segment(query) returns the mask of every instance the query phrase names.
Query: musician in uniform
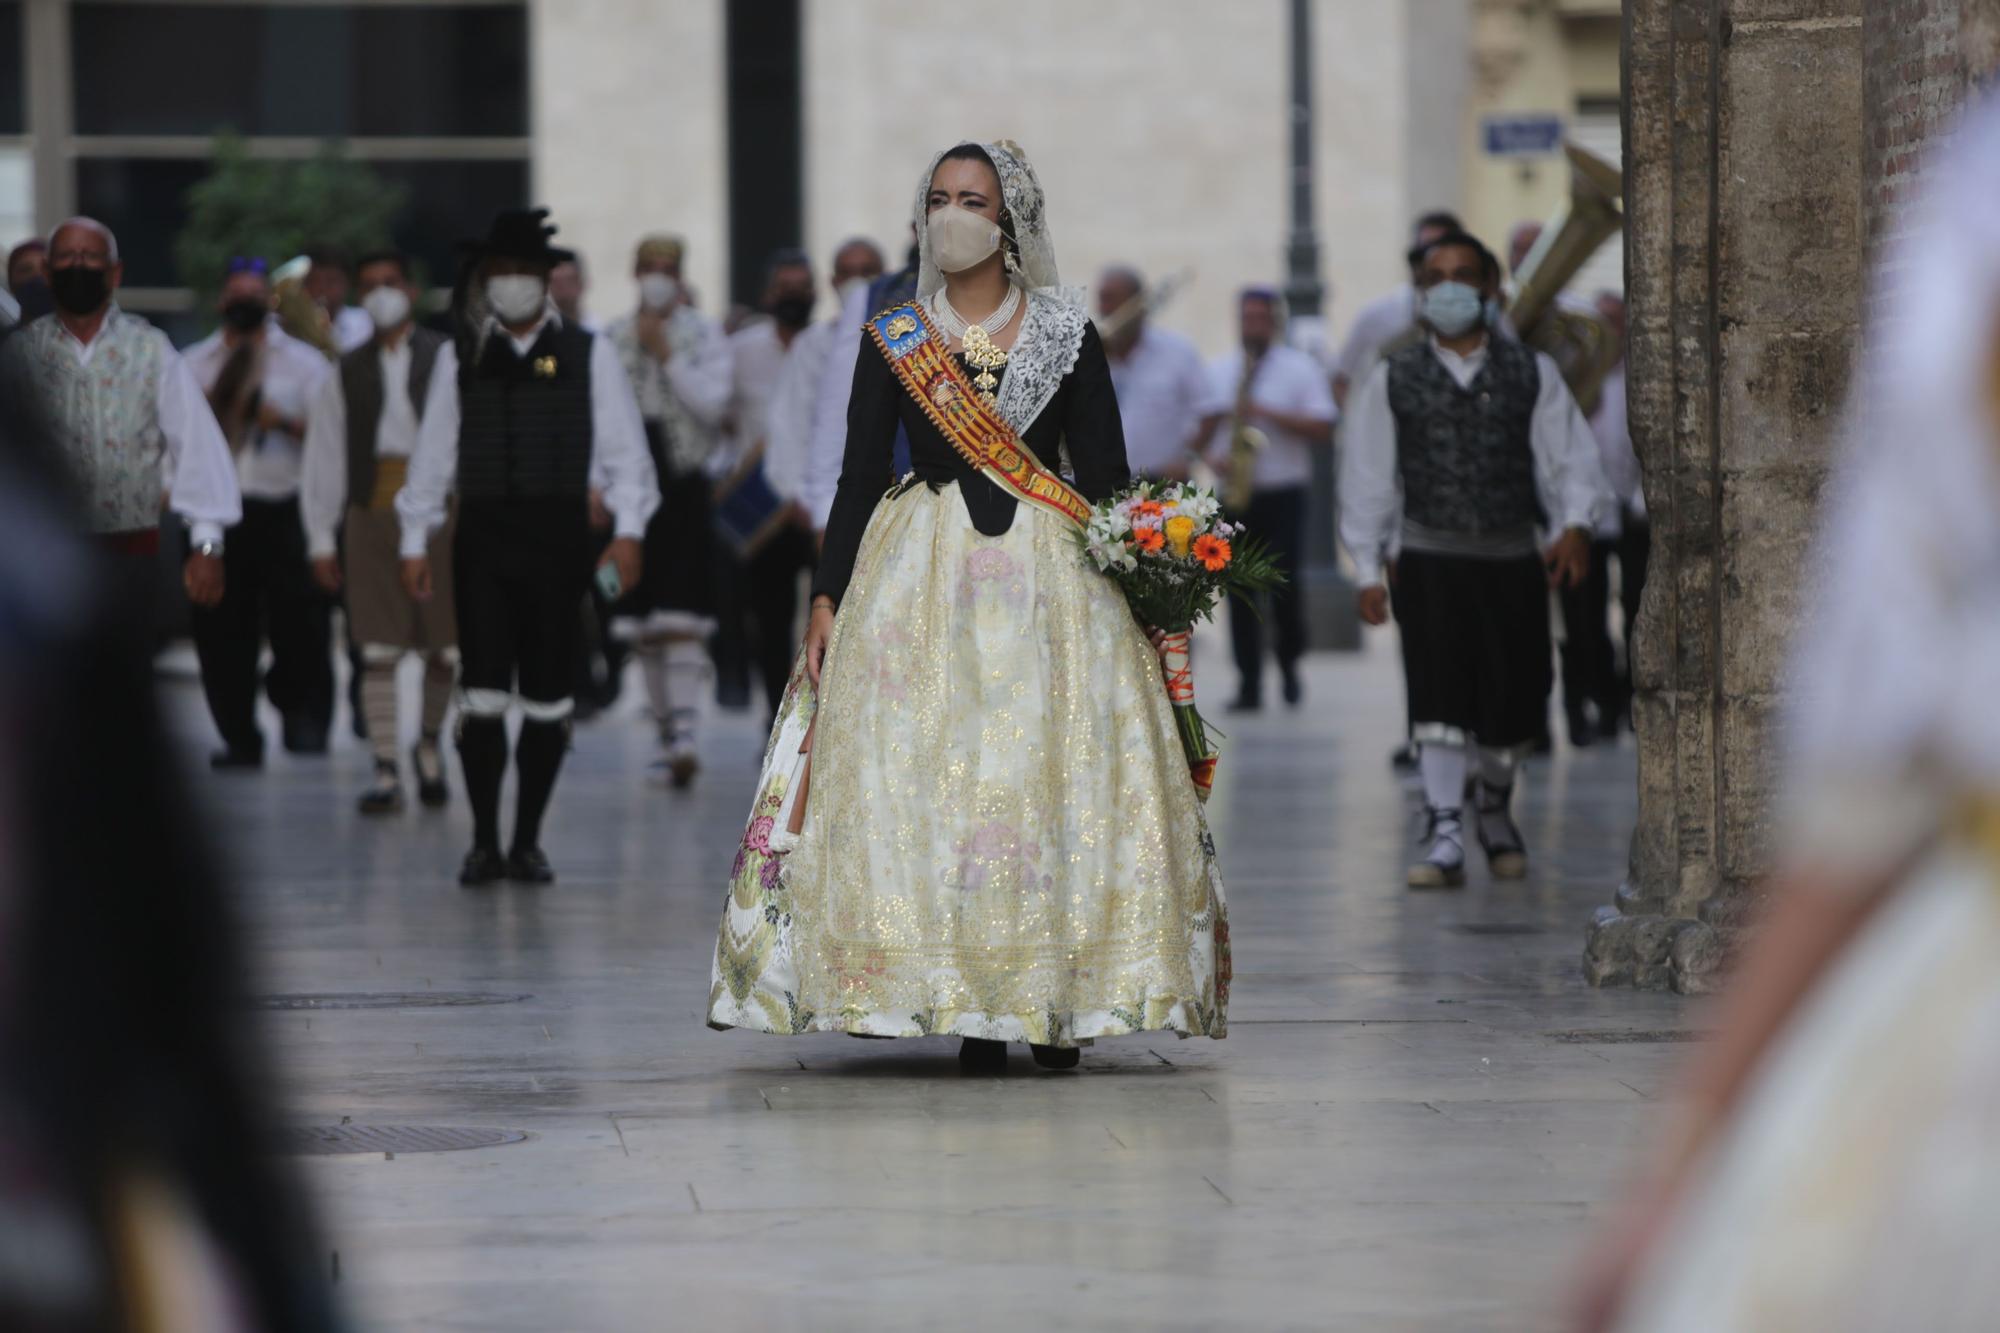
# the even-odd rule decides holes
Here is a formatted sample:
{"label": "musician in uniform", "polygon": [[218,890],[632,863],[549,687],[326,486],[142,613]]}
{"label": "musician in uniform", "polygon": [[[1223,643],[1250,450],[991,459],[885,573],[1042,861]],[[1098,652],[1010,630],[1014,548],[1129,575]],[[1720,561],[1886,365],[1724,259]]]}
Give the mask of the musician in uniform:
{"label": "musician in uniform", "polygon": [[[1517,879],[1527,873],[1526,849],[1511,814],[1517,754],[1542,732],[1551,680],[1547,590],[1575,585],[1587,571],[1595,519],[1608,498],[1594,438],[1550,357],[1489,331],[1484,303],[1498,292],[1499,266],[1484,244],[1465,234],[1449,234],[1432,243],[1419,257],[1418,286],[1426,339],[1382,361],[1358,394],[1348,420],[1340,484],[1342,535],[1356,566],[1361,618],[1379,627],[1394,613],[1401,629],[1407,689],[1429,815],[1425,855],[1406,875],[1411,888],[1457,886],[1464,878],[1463,801],[1477,750],[1477,833],[1496,877]],[[1541,527],[1558,534],[1544,545]]]}
{"label": "musician in uniform", "polygon": [[208,703],[226,747],[212,759],[217,768],[261,766],[265,742],[254,717],[262,643],[268,635],[274,661],[264,688],[283,718],[283,744],[290,753],[324,754],[335,698],[331,657],[331,602],[311,580],[299,503],[302,452],[308,409],[331,368],[319,349],[287,333],[272,314],[272,289],[264,259],[238,258],[230,261],[217,304],[222,327],[184,353],[190,369],[203,388],[235,458],[243,518],[226,536],[224,596],[215,608],[197,608],[192,623]]}
{"label": "musician in uniform", "polygon": [[[463,885],[552,882],[554,873],[540,846],[541,824],[570,740],[579,607],[593,570],[589,491],[598,482],[617,534],[602,559],[627,587],[640,583],[642,533],[659,504],[658,487],[632,391],[608,341],[564,321],[547,294],[548,271],[570,254],[551,247],[545,209],[503,212],[471,253],[454,340],[438,349],[407,480],[397,496],[405,589],[420,602],[436,595],[428,543],[447,518],[447,497],[455,488],[459,504],[452,570],[463,684],[457,740],[476,835],[459,877]],[[514,753],[518,782],[516,819],[509,854],[501,856],[497,808],[507,759],[506,710],[518,691],[523,717]]]}
{"label": "musician in uniform", "polygon": [[655,235],[639,242],[633,264],[640,296],[637,311],[611,323],[604,335],[636,396],[647,448],[658,476],[662,500],[644,536],[648,554],[641,579],[614,608],[614,632],[635,646],[664,751],[662,766],[676,787],[687,787],[698,771],[698,725],[712,678],[707,642],[715,627],[713,535],[710,501],[711,467],[734,389],[732,349],[720,326],[693,308],[681,277],[685,246],[678,238]]}
{"label": "musician in uniform", "polygon": [[417,443],[420,413],[446,335],[413,323],[414,291],[406,255],[389,251],[364,257],[357,268],[362,305],[375,331],[370,341],[343,356],[313,404],[306,437],[300,496],[314,578],[330,595],[345,591],[349,629],[360,663],[360,703],[376,765],[376,777],[358,803],[362,814],[389,814],[404,806],[399,764],[398,666],[408,652],[424,658],[420,734],[411,756],[422,804],[441,807],[447,796],[440,736],[456,678],[457,639],[450,580],[452,529],[448,520],[427,547],[437,596],[427,602],[412,601],[400,583],[400,536],[394,501]]}
{"label": "musician in uniform", "polygon": [[[1232,404],[1229,416],[1211,437],[1205,458],[1226,480],[1223,501],[1232,521],[1244,523],[1250,535],[1266,543],[1287,581],[1268,595],[1268,617],[1275,629],[1275,648],[1286,704],[1296,706],[1304,695],[1298,664],[1305,647],[1303,611],[1297,583],[1312,450],[1330,446],[1337,411],[1324,370],[1309,354],[1278,342],[1282,320],[1278,294],[1268,288],[1246,288],[1238,299],[1240,348],[1210,365],[1211,391],[1215,399]],[[1240,686],[1232,712],[1261,709],[1265,627],[1256,607],[1238,598],[1230,606],[1230,627]]]}
{"label": "musician in uniform", "polygon": [[1101,272],[1097,287],[1099,318],[1123,422],[1130,466],[1136,475],[1165,480],[1185,479],[1193,452],[1213,434],[1229,404],[1216,394],[1206,368],[1192,341],[1174,332],[1155,327],[1148,321],[1148,294],[1140,274],[1129,266],[1115,265]]}

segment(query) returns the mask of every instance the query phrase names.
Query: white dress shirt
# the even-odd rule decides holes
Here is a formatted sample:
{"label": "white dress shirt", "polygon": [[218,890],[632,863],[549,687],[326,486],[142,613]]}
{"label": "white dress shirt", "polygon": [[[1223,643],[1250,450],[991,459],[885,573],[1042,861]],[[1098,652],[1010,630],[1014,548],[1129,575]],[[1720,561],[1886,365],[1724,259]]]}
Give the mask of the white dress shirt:
{"label": "white dress shirt", "polygon": [[843,304],[829,339],[807,438],[802,498],[816,529],[823,532],[829,520],[845,452],[848,405],[862,341],[864,324],[874,312],[867,307],[870,284],[858,283]]}
{"label": "white dress shirt", "polygon": [[1109,358],[1109,366],[1123,425],[1128,461],[1133,474],[1158,477],[1169,469],[1185,466],[1189,452],[1201,442],[1195,437],[1203,418],[1229,410],[1229,399],[1217,395],[1209,375],[1193,342],[1177,333],[1144,325],[1126,356]]}
{"label": "white dress shirt", "polygon": [[731,422],[726,448],[718,452],[714,475],[728,475],[756,444],[769,442],[769,419],[788,352],[773,319],[763,318],[751,322],[729,336],[733,380]]}
{"label": "white dress shirt", "polygon": [[1366,304],[1357,314],[1335,362],[1335,375],[1346,378],[1351,393],[1364,384],[1389,345],[1414,329],[1417,323],[1417,291],[1413,285],[1406,285]]}
{"label": "white dress shirt", "polygon": [[[1403,544],[1418,550],[1401,530],[1402,503],[1395,420],[1390,404],[1388,363],[1380,363],[1349,407],[1339,481],[1341,535],[1356,566],[1356,583],[1363,587],[1382,584],[1386,554],[1404,537]],[[1610,501],[1593,434],[1550,357],[1538,351],[1539,391],[1531,419],[1530,436],[1537,490],[1544,511],[1559,530],[1574,527],[1594,533],[1599,514]],[[1430,340],[1431,351],[1460,387],[1469,387],[1489,358],[1486,344],[1463,357]]]}
{"label": "white dress shirt", "polygon": [[[613,517],[615,536],[641,540],[660,499],[659,486],[630,382],[608,337],[594,336],[591,343],[592,456],[588,470]],[[431,536],[445,521],[447,501],[456,479],[461,415],[455,342],[446,342],[440,349],[430,378],[414,454],[395,504],[401,520],[401,554],[405,559],[424,556]],[[561,320],[551,306],[540,321],[523,336],[514,336],[489,319],[488,336],[507,336],[519,354],[526,356],[547,323]]]}
{"label": "white dress shirt", "polygon": [[[346,401],[341,374],[336,372],[328,377],[310,408],[301,475],[300,502],[310,557],[330,557],[336,552],[336,534],[346,508],[348,475]],[[393,347],[385,345],[378,350],[383,400],[377,425],[376,456],[409,458],[416,450],[420,419],[408,392],[412,353],[408,336]]]}
{"label": "white dress shirt", "polygon": [[[262,401],[290,420],[304,421],[321,385],[333,369],[324,355],[310,345],[283,333],[274,317],[268,320],[263,334],[266,348],[262,384]],[[264,429],[252,423],[246,445],[236,454],[235,463],[240,492],[245,499],[282,500],[294,498],[299,492],[303,437],[284,428]],[[205,395],[213,386],[232,353],[220,330],[190,347],[184,355]]]}
{"label": "white dress shirt", "polygon": [[1599,446],[1601,464],[1612,495],[1616,500],[1608,532],[1600,525],[1600,535],[1616,536],[1623,529],[1620,508],[1641,519],[1646,513],[1641,470],[1631,439],[1627,414],[1626,369],[1622,360],[1607,376],[1601,389],[1599,406],[1589,422]]}
{"label": "white dress shirt", "polygon": [[775,492],[789,500],[802,501],[808,464],[808,444],[820,387],[832,347],[841,329],[838,321],[822,321],[797,334],[786,355],[768,417],[764,466],[765,478]]}
{"label": "white dress shirt", "polygon": [[[1324,368],[1306,352],[1276,343],[1264,355],[1249,390],[1251,405],[1269,411],[1333,422],[1338,413]],[[1253,424],[1266,435],[1267,444],[1255,454],[1252,472],[1252,491],[1268,491],[1303,487],[1310,483],[1312,441],[1307,437],[1261,420]],[[1233,411],[1243,367],[1243,354],[1239,349],[1216,360],[1210,367],[1211,392],[1225,413]],[[1209,464],[1223,471],[1229,467],[1231,445],[1229,421],[1225,420],[1215,431],[1207,452]]]}

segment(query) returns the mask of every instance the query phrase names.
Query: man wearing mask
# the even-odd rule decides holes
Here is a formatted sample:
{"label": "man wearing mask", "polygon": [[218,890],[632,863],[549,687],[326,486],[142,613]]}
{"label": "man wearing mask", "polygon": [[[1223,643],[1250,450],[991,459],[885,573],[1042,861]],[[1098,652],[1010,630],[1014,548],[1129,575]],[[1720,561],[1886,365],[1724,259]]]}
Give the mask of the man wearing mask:
{"label": "man wearing mask", "polygon": [[[913,228],[904,266],[892,274],[881,273],[882,256],[868,242],[876,274],[866,282],[842,280],[838,266],[834,275],[842,304],[836,317],[838,331],[827,347],[826,364],[819,378],[806,440],[802,501],[811,514],[817,540],[822,540],[831,512],[845,451],[848,405],[858,354],[867,343],[866,335],[858,332],[873,313],[914,298],[920,255]],[[899,424],[893,457],[898,476],[908,469],[909,447],[907,437]]]}
{"label": "man wearing mask", "polygon": [[[830,457],[817,455],[815,423],[820,400],[831,380],[839,375],[842,405],[853,374],[852,346],[868,311],[861,308],[870,285],[883,275],[883,252],[870,240],[853,237],[835,250],[831,272],[835,302],[833,315],[809,328],[795,340],[786,358],[771,416],[766,474],[774,489],[793,503],[795,519],[815,538],[829,514],[844,447],[844,433],[829,437]],[[846,318],[851,309],[861,311],[851,322]]]}
{"label": "man wearing mask", "polygon": [[813,355],[812,316],[817,294],[810,259],[802,249],[778,251],[767,263],[765,288],[760,303],[764,316],[730,338],[736,383],[730,468],[721,485],[719,516],[741,541],[742,629],[748,630],[750,657],[762,679],[770,716],[774,717],[790,673],[800,572],[812,564],[816,552],[809,523],[794,500],[797,478],[787,475],[788,460],[772,456],[773,419],[786,373],[793,357]]}
{"label": "man wearing mask", "polygon": [[646,534],[645,574],[613,608],[613,632],[634,645],[664,747],[663,771],[677,788],[690,785],[698,770],[698,723],[712,682],[707,640],[715,628],[715,568],[710,493],[722,425],[734,395],[733,355],[722,328],[693,308],[681,280],[684,245],[676,238],[656,235],[642,239],[635,252],[634,273],[640,294],[637,311],[614,322],[605,333],[637,399],[647,447],[658,475],[661,501]]}
{"label": "man wearing mask", "polygon": [[574,260],[556,265],[551,272],[549,283],[550,298],[566,323],[594,333],[597,326],[585,314],[583,303],[589,284],[582,259],[580,255]]}
{"label": "man wearing mask", "polygon": [[47,281],[47,247],[40,238],[31,238],[15,246],[8,256],[6,281],[8,293],[15,305],[14,320],[15,325],[27,324],[54,308]]}
{"label": "man wearing mask", "polygon": [[189,550],[182,584],[196,607],[215,607],[225,592],[224,533],[242,518],[235,466],[221,432],[187,363],[158,328],[119,309],[114,295],[123,278],[115,236],[96,220],[76,217],[55,228],[47,247],[51,315],[24,328],[0,347],[0,381],[8,394],[36,403],[79,485],[86,528],[110,558],[116,576],[140,589],[152,586],[160,543],[163,479],[167,507],[188,525]]}
{"label": "man wearing mask", "polygon": [[1483,309],[1498,288],[1498,264],[1488,249],[1469,235],[1447,234],[1422,251],[1417,270],[1425,341],[1389,355],[1359,391],[1349,420],[1340,481],[1342,536],[1356,565],[1360,618],[1379,627],[1394,613],[1401,630],[1407,690],[1429,815],[1425,853],[1405,877],[1412,888],[1452,887],[1464,883],[1464,802],[1468,777],[1476,777],[1476,832],[1496,878],[1517,879],[1527,874],[1526,848],[1511,813],[1517,757],[1542,731],[1551,679],[1547,593],[1579,583],[1588,568],[1593,527],[1607,496],[1594,438],[1550,357],[1489,331]]}
{"label": "man wearing mask", "polygon": [[1432,212],[1420,216],[1411,227],[1411,247],[1405,256],[1411,278],[1410,282],[1360,308],[1336,360],[1332,389],[1337,403],[1344,409],[1351,393],[1365,382],[1383,356],[1408,342],[1419,340],[1418,295],[1415,280],[1419,256],[1430,244],[1447,233],[1463,233],[1463,227],[1452,213]]}
{"label": "man wearing mask", "polygon": [[337,351],[344,355],[371,341],[375,327],[365,311],[348,303],[351,286],[347,252],[333,245],[317,244],[308,250],[310,266],[303,283],[304,292],[326,315]]}
{"label": "man wearing mask", "polygon": [[[635,587],[641,579],[641,533],[660,502],[656,479],[629,384],[608,341],[565,322],[548,298],[547,275],[570,253],[550,247],[546,209],[502,212],[470,253],[453,341],[439,348],[426,393],[416,450],[395,503],[400,520],[403,588],[418,602],[440,595],[429,542],[447,520],[449,495],[459,498],[452,573],[462,668],[458,742],[475,839],[459,874],[462,885],[553,882],[554,873],[540,847],[541,824],[570,740],[580,603],[592,575],[590,490],[600,488],[616,531],[597,576]],[[516,818],[509,854],[501,855],[498,806],[507,760],[506,712],[518,691],[523,719],[514,753],[518,782]]]}
{"label": "man wearing mask", "polygon": [[[1336,408],[1322,367],[1308,354],[1280,343],[1279,297],[1267,288],[1249,288],[1238,300],[1240,350],[1210,365],[1210,402],[1224,404],[1221,426],[1215,430],[1206,453],[1208,463],[1227,479],[1238,464],[1239,428],[1260,432],[1264,440],[1249,459],[1249,500],[1225,495],[1232,521],[1245,524],[1250,534],[1266,543],[1287,581],[1267,595],[1285,703],[1296,707],[1304,697],[1298,663],[1306,644],[1298,581],[1306,499],[1314,449],[1330,447]],[[1237,598],[1230,605],[1230,630],[1240,680],[1234,712],[1261,709],[1265,624],[1253,604]]]}
{"label": "man wearing mask", "polygon": [[1124,428],[1128,460],[1135,476],[1166,480],[1186,479],[1193,452],[1211,436],[1229,404],[1217,398],[1207,371],[1192,341],[1176,333],[1152,327],[1143,312],[1144,292],[1141,276],[1131,267],[1115,266],[1105,269],[1098,280],[1099,326],[1115,329],[1104,341]]}
{"label": "man wearing mask", "polygon": [[369,342],[343,356],[312,405],[305,443],[300,501],[314,579],[330,595],[345,593],[350,634],[360,662],[360,702],[376,764],[375,780],[358,802],[362,814],[379,815],[401,810],[404,800],[399,763],[398,668],[404,655],[415,652],[424,659],[420,735],[411,757],[419,795],[425,807],[443,806],[448,793],[439,738],[455,681],[457,640],[450,576],[452,525],[448,517],[427,548],[436,596],[424,603],[412,600],[400,584],[400,527],[394,504],[417,441],[421,409],[446,336],[413,323],[415,297],[407,257],[397,251],[365,255],[357,267],[361,305],[375,331]]}
{"label": "man wearing mask", "polygon": [[283,716],[283,743],[294,754],[324,754],[333,707],[334,681],[330,657],[331,604],[310,579],[298,499],[303,439],[308,408],[331,367],[318,350],[285,334],[271,315],[271,289],[264,259],[240,258],[230,261],[218,300],[221,328],[186,351],[189,367],[202,385],[233,454],[243,503],[242,522],[226,536],[227,591],[218,606],[197,610],[193,626],[207,700],[226,747],[212,759],[217,768],[261,766],[265,741],[255,719],[259,661],[268,636],[274,661],[264,685],[271,702]]}

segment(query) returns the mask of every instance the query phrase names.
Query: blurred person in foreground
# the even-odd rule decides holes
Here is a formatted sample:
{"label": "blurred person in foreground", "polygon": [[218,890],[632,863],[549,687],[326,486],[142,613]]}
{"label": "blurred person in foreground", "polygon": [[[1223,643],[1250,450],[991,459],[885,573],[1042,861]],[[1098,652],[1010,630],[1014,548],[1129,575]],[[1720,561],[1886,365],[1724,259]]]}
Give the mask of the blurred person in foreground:
{"label": "blurred person in foreground", "polygon": [[1986,101],[1924,174],[1932,189],[1882,267],[1893,275],[1849,454],[1835,476],[1811,574],[1812,611],[1796,648],[1785,832],[1765,918],[1738,960],[1714,1039],[1701,1049],[1674,1105],[1679,1125],[1592,1269],[1582,1327],[1638,1333],[1776,1333],[1904,1329],[1956,1333],[1994,1328],[2000,1290],[1991,1244],[2000,1222],[2000,711],[1993,685],[2000,677],[2000,225],[1990,201],[2000,170],[2000,103]]}
{"label": "blurred person in foreground", "polygon": [[1405,874],[1412,889],[1459,887],[1465,882],[1464,804],[1469,778],[1474,780],[1476,832],[1495,878],[1520,879],[1528,873],[1527,851],[1511,812],[1519,756],[1543,729],[1551,680],[1549,591],[1575,585],[1589,569],[1591,535],[1607,495],[1595,441],[1552,359],[1489,329],[1485,303],[1498,291],[1498,265],[1488,248],[1469,235],[1449,234],[1432,242],[1417,264],[1425,339],[1382,360],[1353,400],[1340,476],[1341,534],[1356,567],[1359,617],[1370,626],[1399,625],[1409,707],[1428,812],[1425,854]]}
{"label": "blurred person in foreground", "polygon": [[[786,1034],[831,1030],[881,1038],[961,1037],[961,1067],[974,1074],[1004,1074],[1010,1041],[1028,1043],[1038,1066],[1073,1069],[1089,1040],[1140,1031],[1225,1036],[1229,941],[1219,869],[1162,684],[1160,660],[1117,586],[1076,558],[1074,514],[1128,484],[1120,419],[1101,340],[1060,282],[1041,184],[1017,145],[960,143],[934,156],[914,186],[912,220],[922,228],[917,300],[877,312],[857,338],[847,455],[819,569],[805,649],[781,708],[731,881],[714,960],[709,1024]],[[915,475],[892,477],[898,427],[909,437]],[[1046,468],[1064,442],[1077,478],[1074,489]]]}
{"label": "blurred person in foreground", "polygon": [[[451,573],[463,684],[457,733],[462,772],[474,821],[474,841],[459,871],[463,887],[552,883],[556,875],[540,845],[542,825],[570,741],[580,605],[593,574],[632,587],[641,580],[641,535],[660,500],[636,405],[609,341],[564,321],[548,296],[548,273],[570,254],[551,245],[546,209],[501,212],[482,241],[470,244],[455,303],[455,338],[438,349],[405,482],[397,495],[404,590],[419,603],[440,595],[429,543],[450,517],[450,496],[458,498]],[[508,760],[507,712],[518,696],[522,720],[513,754],[517,778],[516,816],[509,850],[502,855],[498,805]],[[600,558],[591,530],[592,489],[601,491],[615,534]]]}
{"label": "blurred person in foreground", "polygon": [[0,1327],[15,1333],[332,1333],[337,1327],[313,1227],[292,1170],[276,1154],[264,1058],[243,981],[249,974],[231,896],[194,814],[154,703],[142,588],[120,575],[101,545],[80,539],[88,497],[65,495],[64,448],[9,414],[0,429],[0,731],[0,1047]]}
{"label": "blurred person in foreground", "polygon": [[1131,266],[1113,265],[1100,274],[1097,287],[1100,327],[1117,326],[1105,343],[1127,442],[1128,461],[1135,475],[1161,480],[1185,480],[1196,449],[1212,434],[1229,404],[1216,396],[1208,372],[1193,342],[1177,333],[1152,326],[1144,306],[1148,297],[1141,274]]}
{"label": "blurred person in foreground", "polygon": [[419,736],[410,754],[420,801],[428,808],[442,807],[448,796],[440,733],[456,680],[457,632],[451,593],[452,522],[449,516],[428,545],[436,596],[422,603],[411,598],[400,582],[400,528],[394,504],[417,444],[421,412],[446,336],[414,323],[415,292],[406,255],[392,251],[363,256],[357,268],[362,306],[375,332],[369,341],[343,355],[311,406],[303,459],[300,502],[314,578],[329,595],[345,593],[349,631],[360,657],[360,704],[376,766],[375,780],[359,800],[360,813],[375,815],[398,812],[404,803],[399,757],[398,669],[406,654],[419,654],[424,666]]}
{"label": "blurred person in foreground", "polygon": [[[1312,356],[1281,341],[1283,319],[1278,293],[1254,286],[1241,292],[1237,301],[1239,349],[1210,363],[1210,404],[1221,406],[1207,418],[1218,423],[1206,447],[1206,459],[1219,476],[1229,480],[1247,460],[1247,495],[1226,479],[1220,495],[1230,518],[1267,545],[1285,579],[1259,600],[1267,605],[1285,704],[1296,708],[1304,699],[1299,665],[1306,643],[1299,556],[1304,543],[1305,511],[1314,450],[1330,448],[1337,409],[1323,368]],[[1235,596],[1229,606],[1229,626],[1240,685],[1230,711],[1251,713],[1262,708],[1266,618],[1256,601]]]}
{"label": "blurred person in foreground", "polygon": [[[115,295],[124,275],[114,235],[94,219],[74,218],[55,228],[48,247],[52,316],[24,328],[0,347],[0,379],[8,400],[32,409],[79,490],[81,525],[106,557],[111,576],[138,590],[154,583],[163,507],[187,524],[190,549],[183,570],[183,586],[195,607],[214,608],[225,594],[224,536],[242,517],[236,472],[227,444],[188,364],[157,327],[118,308]],[[134,601],[149,630],[157,619],[145,598]]]}
{"label": "blurred person in foreground", "polygon": [[226,533],[227,586],[220,601],[194,616],[194,634],[207,701],[225,745],[210,761],[218,769],[257,768],[263,764],[265,741],[255,717],[261,653],[267,637],[273,658],[264,689],[281,716],[284,748],[295,754],[325,754],[334,703],[334,676],[331,657],[331,600],[311,580],[298,496],[307,412],[332,367],[319,349],[286,333],[272,313],[272,290],[264,259],[241,257],[230,261],[216,303],[222,326],[184,354],[233,453],[243,512],[241,522]]}
{"label": "blurred person in foreground", "polygon": [[658,478],[661,501],[646,529],[644,573],[613,607],[613,632],[632,645],[652,707],[662,752],[657,768],[676,788],[686,788],[699,772],[699,725],[713,687],[708,642],[716,627],[714,536],[710,492],[722,426],[734,393],[732,345],[718,324],[695,309],[681,280],[685,246],[677,237],[656,235],[642,239],[633,256],[639,306],[607,327],[604,337],[623,369],[643,421],[645,445]]}

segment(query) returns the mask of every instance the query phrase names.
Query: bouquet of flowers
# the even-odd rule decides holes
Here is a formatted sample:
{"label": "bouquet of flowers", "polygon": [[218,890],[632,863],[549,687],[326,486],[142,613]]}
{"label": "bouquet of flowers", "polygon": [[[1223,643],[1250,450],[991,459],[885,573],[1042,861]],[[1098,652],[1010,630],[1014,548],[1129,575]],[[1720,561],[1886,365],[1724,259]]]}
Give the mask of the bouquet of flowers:
{"label": "bouquet of flowers", "polygon": [[1196,622],[1210,618],[1224,595],[1251,596],[1285,581],[1264,545],[1221,517],[1221,507],[1211,491],[1191,484],[1140,481],[1097,505],[1080,538],[1087,557],[1095,567],[1118,583],[1139,621],[1167,633],[1163,656],[1166,684],[1198,795],[1205,801],[1211,791],[1218,756],[1209,743],[1205,724],[1195,707],[1190,658],[1191,629]]}

